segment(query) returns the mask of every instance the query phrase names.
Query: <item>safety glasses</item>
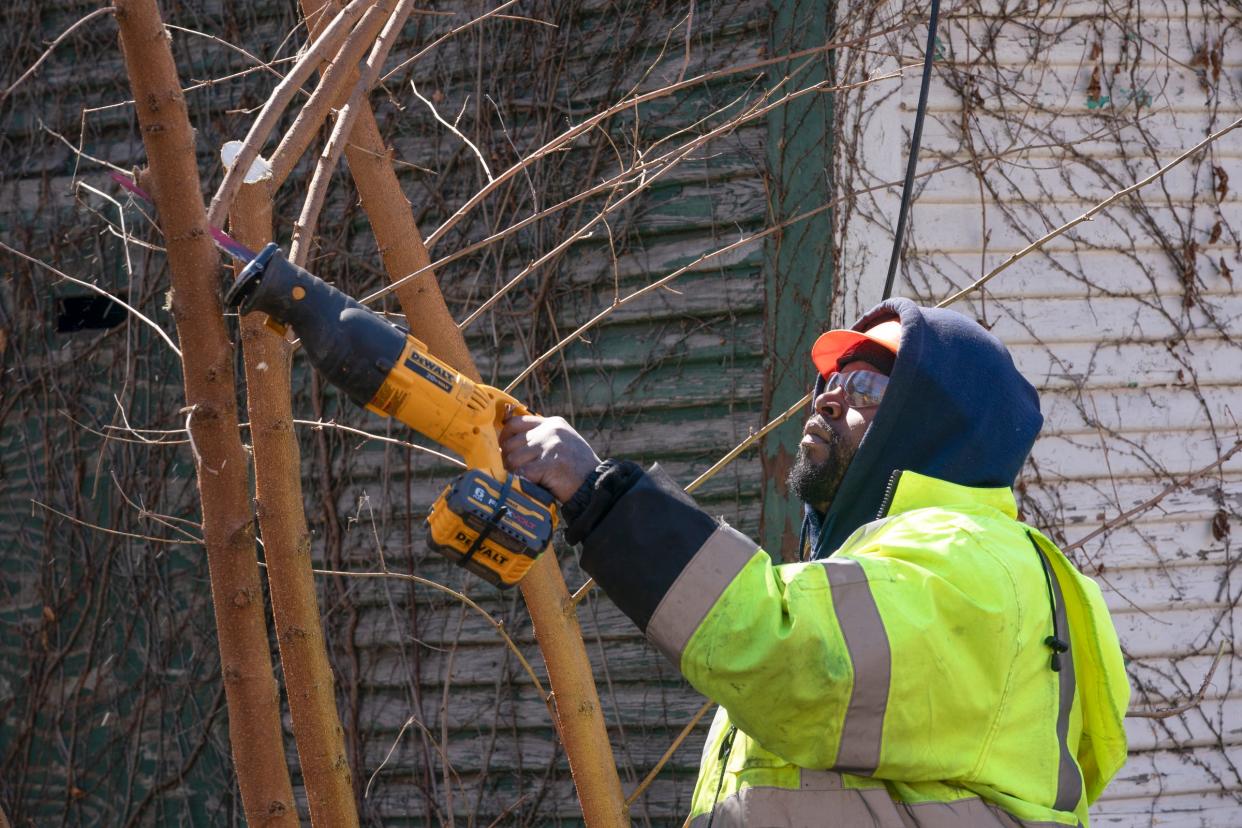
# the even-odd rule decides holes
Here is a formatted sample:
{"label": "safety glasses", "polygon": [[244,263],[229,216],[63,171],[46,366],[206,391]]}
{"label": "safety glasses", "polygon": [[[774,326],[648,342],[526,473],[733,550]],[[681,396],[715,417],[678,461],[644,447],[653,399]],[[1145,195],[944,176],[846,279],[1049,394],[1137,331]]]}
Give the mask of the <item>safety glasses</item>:
{"label": "safety glasses", "polygon": [[889,377],[875,371],[857,370],[844,373],[834,372],[826,378],[821,377],[816,381],[815,397],[826,391],[842,390],[846,403],[855,408],[873,407],[880,404],[889,382]]}

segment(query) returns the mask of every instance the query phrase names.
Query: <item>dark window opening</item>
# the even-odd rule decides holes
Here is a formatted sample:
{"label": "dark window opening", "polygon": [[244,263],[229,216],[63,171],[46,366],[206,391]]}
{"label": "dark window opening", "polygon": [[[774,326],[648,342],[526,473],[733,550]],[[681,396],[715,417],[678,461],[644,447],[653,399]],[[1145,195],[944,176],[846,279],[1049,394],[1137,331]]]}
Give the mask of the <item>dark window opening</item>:
{"label": "dark window opening", "polygon": [[[124,307],[108,298],[96,295],[83,296],[62,297],[57,300],[58,314],[56,326],[57,333],[68,333],[86,330],[108,329],[116,326],[125,320],[127,312]],[[124,299],[124,295],[119,296]]]}

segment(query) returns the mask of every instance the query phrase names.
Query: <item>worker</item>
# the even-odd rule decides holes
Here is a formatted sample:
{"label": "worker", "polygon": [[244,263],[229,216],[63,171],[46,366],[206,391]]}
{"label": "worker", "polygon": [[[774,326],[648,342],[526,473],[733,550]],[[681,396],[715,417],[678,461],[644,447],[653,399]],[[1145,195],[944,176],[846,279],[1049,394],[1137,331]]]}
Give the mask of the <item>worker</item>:
{"label": "worker", "polygon": [[812,347],[816,389],[788,485],[806,506],[801,562],[778,565],[750,539],[699,508],[660,468],[599,457],[564,419],[527,416],[509,418],[500,437],[507,466],[551,491],[562,504],[568,541],[582,544],[581,565],[697,690],[721,705],[706,741],[688,823],[693,828],[737,826],[1088,826],[1088,808],[1126,760],[1122,720],[1130,696],[1119,644],[1099,590],[1043,534],[1019,521],[1012,486],[1042,425],[1038,398],[998,339],[959,313],[892,298],[863,316],[851,330],[828,331]]}

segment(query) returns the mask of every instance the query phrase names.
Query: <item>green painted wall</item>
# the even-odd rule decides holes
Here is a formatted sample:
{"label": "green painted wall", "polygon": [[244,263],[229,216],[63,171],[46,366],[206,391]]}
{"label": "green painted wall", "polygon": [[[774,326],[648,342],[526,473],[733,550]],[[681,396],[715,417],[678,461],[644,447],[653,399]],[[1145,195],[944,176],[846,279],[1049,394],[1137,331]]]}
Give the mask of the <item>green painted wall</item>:
{"label": "green painted wall", "polygon": [[[827,210],[773,235],[767,247],[764,270],[766,293],[764,399],[765,421],[782,412],[808,391],[814,378],[809,359],[809,347],[828,324],[832,274],[832,212]],[[775,111],[767,122],[771,222],[776,225],[827,203],[833,192],[831,168],[833,108],[831,92],[805,96]],[[788,494],[785,478],[796,453],[804,417],[796,416],[766,437],[762,449],[764,487],[761,526],[762,543],[774,555],[790,561],[796,556],[802,506]],[[783,0],[775,5],[770,41],[773,55],[789,54],[829,42],[836,8],[832,0]],[[798,90],[831,77],[831,51],[775,65],[770,72],[771,85]]]}

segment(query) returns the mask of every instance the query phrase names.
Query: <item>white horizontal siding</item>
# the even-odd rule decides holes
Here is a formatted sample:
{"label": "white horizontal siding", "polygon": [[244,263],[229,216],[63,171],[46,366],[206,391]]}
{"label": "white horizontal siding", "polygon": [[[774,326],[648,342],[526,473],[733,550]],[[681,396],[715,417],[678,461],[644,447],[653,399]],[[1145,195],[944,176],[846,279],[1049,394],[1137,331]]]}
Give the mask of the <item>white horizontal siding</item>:
{"label": "white horizontal siding", "polygon": [[[1124,201],[1014,265],[956,309],[993,325],[1020,368],[1040,389],[1047,423],[1022,479],[1027,519],[1071,543],[1219,457],[1238,437],[1237,413],[1242,412],[1242,301],[1228,272],[1242,273],[1237,233],[1242,229],[1242,137],[1234,134],[1140,193],[1141,205]],[[944,59],[935,78],[919,171],[946,168],[920,181],[912,212],[908,254],[895,292],[932,304],[971,282],[1032,241],[1164,164],[1241,113],[1242,11],[1211,3],[1178,5],[1140,2],[1122,6],[1080,3],[1027,4],[1019,19],[1002,20],[995,4],[948,4],[940,38]],[[1131,759],[1092,811],[1094,825],[1117,826],[1242,826],[1242,674],[1236,654],[1242,619],[1236,545],[1242,510],[1242,457],[1193,482],[1136,519],[1073,550],[1075,561],[1099,582],[1126,650],[1136,709],[1176,706],[1199,691],[1219,645],[1225,651],[1199,706],[1167,719],[1128,718]],[[847,100],[841,133],[845,144],[837,176],[845,192],[901,177],[919,84],[917,67],[900,80],[869,88]],[[864,195],[838,214],[838,320],[849,321],[878,299],[891,246],[899,189]],[[1196,50],[1222,40],[1219,78],[1196,63]],[[1118,107],[1088,106],[1094,75]],[[892,67],[874,54],[846,66],[847,73]],[[1213,165],[1232,179],[1218,200]],[[979,55],[985,30],[996,36],[995,52]],[[908,57],[921,47],[920,32],[901,43]],[[979,156],[1004,156],[968,166],[972,141]],[[958,91],[964,81],[976,93],[967,106]]]}

